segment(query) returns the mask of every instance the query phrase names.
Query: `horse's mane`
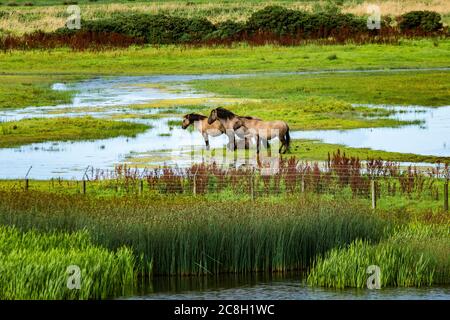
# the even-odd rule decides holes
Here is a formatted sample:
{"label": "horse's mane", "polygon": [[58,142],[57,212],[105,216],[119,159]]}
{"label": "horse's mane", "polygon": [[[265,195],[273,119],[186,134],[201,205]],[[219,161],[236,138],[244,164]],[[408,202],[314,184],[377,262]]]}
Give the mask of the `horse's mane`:
{"label": "horse's mane", "polygon": [[230,119],[235,117],[236,115],[232,112],[224,108],[220,107],[218,108],[216,108],[217,116],[219,118],[223,118]]}
{"label": "horse's mane", "polygon": [[205,116],[200,114],[192,113],[190,114],[188,114],[184,117],[186,117],[190,120],[188,121],[199,121],[204,119],[208,117]]}

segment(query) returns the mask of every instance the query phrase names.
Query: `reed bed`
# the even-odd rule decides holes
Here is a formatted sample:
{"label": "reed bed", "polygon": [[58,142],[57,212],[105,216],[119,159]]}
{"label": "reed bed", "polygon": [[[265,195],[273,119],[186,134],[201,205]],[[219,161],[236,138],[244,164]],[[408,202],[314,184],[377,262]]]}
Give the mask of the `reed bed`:
{"label": "reed bed", "polygon": [[434,284],[447,284],[450,280],[450,259],[449,255],[450,247],[448,240],[449,232],[449,225],[434,225],[414,224],[395,231],[390,238],[375,245],[363,240],[357,240],[348,246],[340,248],[334,248],[323,257],[319,257],[312,267],[306,281],[311,285],[338,288],[352,287],[365,288],[368,275],[365,270],[371,265],[379,266],[381,271],[380,278],[381,287],[395,286],[410,287],[430,286]]}
{"label": "reed bed", "polygon": [[[135,270],[135,258],[130,249],[122,248],[114,252],[93,244],[89,235],[86,231],[79,231],[75,233],[59,232],[51,232],[43,233],[33,230],[22,232],[14,227],[0,226],[0,277],[0,299],[103,299],[126,294],[136,286],[137,274]],[[81,271],[81,289],[69,289],[67,285],[68,277],[67,268],[72,265],[77,265]]]}
{"label": "reed bed", "polygon": [[1,192],[0,193],[0,224],[17,226],[25,230],[35,228],[46,231],[60,230],[71,231],[88,229],[94,242],[113,250],[125,246],[130,247],[136,255],[142,276],[163,275],[188,275],[259,272],[282,272],[292,270],[306,270],[316,255],[322,254],[334,247],[351,243],[355,239],[363,238],[370,242],[380,241],[389,223],[373,215],[367,207],[348,201],[330,201],[304,197],[283,202],[215,201],[189,197],[168,197],[164,199],[131,197],[96,198],[77,195],[62,195],[40,192]]}

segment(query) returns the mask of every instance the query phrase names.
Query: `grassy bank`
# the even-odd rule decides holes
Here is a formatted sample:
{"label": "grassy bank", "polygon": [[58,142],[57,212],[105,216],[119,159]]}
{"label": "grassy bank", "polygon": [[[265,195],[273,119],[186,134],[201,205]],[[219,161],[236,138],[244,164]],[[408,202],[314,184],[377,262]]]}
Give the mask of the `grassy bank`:
{"label": "grassy bank", "polygon": [[78,118],[36,118],[0,123],[0,134],[1,138],[0,143],[0,148],[15,147],[26,144],[50,141],[71,141],[95,139],[102,139],[120,136],[127,136],[131,137],[143,132],[150,127],[147,125],[109,120],[103,120],[90,117],[82,117]]}
{"label": "grassy bank", "polygon": [[[123,248],[114,252],[94,244],[86,231],[80,231],[75,233],[59,232],[51,232],[43,233],[35,231],[22,232],[14,227],[0,226],[0,275],[1,299],[104,299],[127,294],[135,287],[137,278],[135,270],[135,258],[129,249]],[[80,288],[71,290],[67,286],[69,278],[68,268],[75,265],[80,268]]]}
{"label": "grassy bank", "polygon": [[[399,45],[381,45],[369,44],[361,46],[353,45],[335,45],[323,46],[311,44],[303,46],[293,47],[264,46],[253,47],[243,44],[230,47],[216,47],[210,48],[200,47],[168,46],[107,50],[96,52],[75,52],[65,49],[4,52],[0,54],[0,69],[2,73],[24,72],[29,73],[80,74],[84,75],[107,74],[111,75],[122,74],[132,75],[153,74],[189,74],[212,73],[243,73],[277,71],[325,70],[348,69],[375,69],[449,67],[450,40],[405,40]],[[335,54],[338,59],[329,59]]]}

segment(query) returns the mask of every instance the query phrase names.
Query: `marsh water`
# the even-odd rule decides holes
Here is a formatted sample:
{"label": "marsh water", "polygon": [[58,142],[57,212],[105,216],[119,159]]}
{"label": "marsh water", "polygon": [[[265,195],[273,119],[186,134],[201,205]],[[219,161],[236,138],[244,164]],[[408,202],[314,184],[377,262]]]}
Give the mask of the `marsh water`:
{"label": "marsh water", "polygon": [[[141,122],[152,126],[149,130],[134,137],[120,137],[88,141],[54,142],[35,143],[14,148],[0,148],[0,178],[22,178],[32,165],[29,177],[34,179],[67,178],[81,179],[88,166],[98,169],[113,169],[114,165],[121,163],[143,166],[156,166],[164,164],[186,166],[195,161],[204,161],[204,140],[198,132],[181,129],[179,125],[174,125],[170,120],[180,120],[182,114],[191,111],[180,108],[176,109],[176,115],[169,117],[157,117],[162,108],[133,108],[129,106],[157,101],[202,98],[202,104],[214,103],[214,96],[209,93],[196,92],[188,86],[189,81],[198,80],[256,76],[251,74],[235,75],[180,75],[101,77],[69,84],[57,83],[53,85],[53,90],[72,90],[76,91],[71,103],[44,107],[32,107],[0,111],[0,121],[9,121],[35,117],[71,117],[87,115],[102,118],[110,118],[133,115],[120,120]],[[420,106],[377,106],[398,111],[391,117],[403,120],[420,120],[421,124],[404,126],[396,128],[381,128],[338,130],[293,131],[292,138],[317,139],[330,143],[337,143],[355,147],[366,147],[381,150],[414,153],[428,155],[450,156],[450,106],[431,108]],[[210,138],[211,148],[222,147],[227,141],[225,136]],[[169,83],[171,90],[159,87]],[[197,151],[194,158],[192,150]],[[220,162],[220,158],[211,159]]]}
{"label": "marsh water", "polygon": [[429,299],[440,300],[450,300],[450,287],[397,288],[384,288],[379,290],[361,289],[346,289],[342,290],[321,288],[307,286],[303,277],[298,274],[276,275],[263,275],[259,274],[251,276],[234,276],[230,275],[202,277],[155,277],[151,285],[139,291],[134,295],[122,299],[191,299],[201,300],[206,299],[229,300],[297,300],[346,299],[376,299],[425,300]]}

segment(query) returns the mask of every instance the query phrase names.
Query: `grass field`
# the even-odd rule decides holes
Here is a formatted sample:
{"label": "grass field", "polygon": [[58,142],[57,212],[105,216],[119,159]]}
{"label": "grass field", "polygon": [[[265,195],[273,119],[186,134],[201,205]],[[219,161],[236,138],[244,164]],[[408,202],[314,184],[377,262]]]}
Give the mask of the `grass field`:
{"label": "grass field", "polygon": [[82,117],[78,118],[36,118],[0,123],[0,134],[1,138],[0,143],[0,148],[15,147],[26,144],[48,141],[69,141],[109,138],[119,136],[133,136],[146,130],[150,126],[140,124],[97,119],[90,117]]}
{"label": "grass field", "polygon": [[[310,98],[330,98],[349,103],[364,104],[415,105],[428,106],[437,106],[448,105],[450,98],[450,71],[435,71],[431,72],[401,72],[367,73],[314,74],[310,75],[265,76],[236,79],[225,79],[193,82],[195,88],[209,92],[213,92],[221,95],[234,97],[286,101],[291,102],[304,101]],[[346,110],[338,105],[328,109],[322,105],[316,107],[316,112],[320,110],[335,112],[344,111],[358,112],[358,110]],[[369,113],[370,109],[359,111]],[[413,92],[421,94],[411,94]]]}
{"label": "grass field", "polygon": [[[255,72],[325,70],[348,69],[354,70],[369,69],[418,68],[450,67],[450,41],[425,39],[423,40],[405,40],[399,45],[382,45],[368,44],[363,46],[351,45],[332,45],[322,46],[313,44],[294,47],[263,46],[253,47],[243,44],[230,47],[220,47],[208,48],[202,47],[166,46],[107,50],[99,52],[74,52],[67,49],[20,51],[5,52],[0,53],[0,69],[2,73],[53,74],[91,75],[102,74],[106,75],[181,74],[226,73],[251,73]],[[328,59],[332,55],[336,55],[338,59]]]}

